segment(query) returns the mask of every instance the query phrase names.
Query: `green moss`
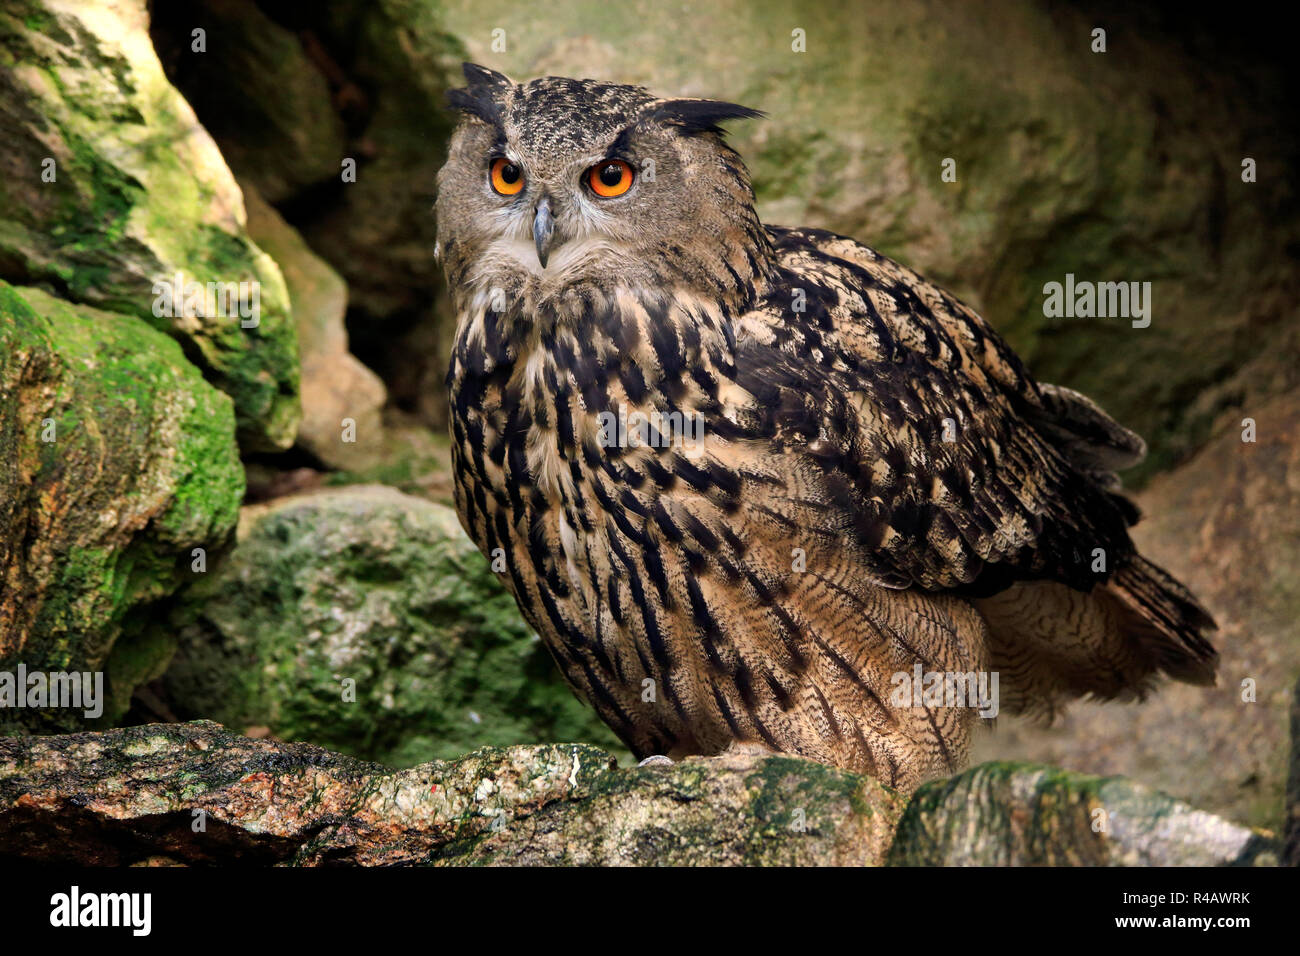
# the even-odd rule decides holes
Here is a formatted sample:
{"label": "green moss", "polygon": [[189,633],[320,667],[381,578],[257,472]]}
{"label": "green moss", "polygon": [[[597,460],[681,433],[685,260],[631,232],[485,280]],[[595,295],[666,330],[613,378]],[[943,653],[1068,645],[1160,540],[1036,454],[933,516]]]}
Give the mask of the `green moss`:
{"label": "green moss", "polygon": [[[20,133],[10,148],[15,166],[31,174],[0,179],[0,203],[7,221],[0,231],[0,259],[25,283],[46,282],[67,298],[138,317],[179,340],[210,381],[234,399],[241,441],[253,449],[284,448],[292,442],[299,416],[296,330],[279,270],[244,234],[236,218],[241,196],[208,139],[195,133],[192,117],[179,95],[167,85],[153,54],[141,55],[119,35],[96,35],[75,11],[55,11],[28,2],[23,20],[11,13],[0,14],[0,47],[23,67],[6,78],[0,104],[0,126]],[[257,329],[241,329],[238,317],[211,317],[197,322],[154,314],[153,281],[170,281],[177,272],[198,283],[254,281],[261,287],[261,317]],[[29,28],[38,21],[45,36],[60,38],[59,56],[46,56],[47,43]],[[56,159],[56,182],[42,183],[39,175],[46,157]]]}
{"label": "green moss", "polygon": [[[195,545],[219,551],[233,527],[242,490],[242,474],[233,440],[234,424],[230,401],[207,385],[174,341],[137,319],[70,304],[35,289],[17,289],[0,282],[0,329],[9,337],[6,362],[0,362],[0,442],[10,466],[0,469],[0,491],[9,513],[0,533],[17,535],[4,543],[28,582],[12,612],[23,660],[31,669],[109,670],[112,692],[111,713],[121,714],[136,683],[154,674],[167,649],[124,646],[118,661],[115,646],[134,608],[167,596],[181,583],[183,562]],[[50,714],[42,725],[76,726],[75,715]],[[43,420],[54,420],[56,441],[41,441]],[[13,647],[0,640],[0,659],[15,660]],[[40,539],[27,541],[23,528],[41,526]],[[29,472],[18,472],[18,462],[29,462]]]}

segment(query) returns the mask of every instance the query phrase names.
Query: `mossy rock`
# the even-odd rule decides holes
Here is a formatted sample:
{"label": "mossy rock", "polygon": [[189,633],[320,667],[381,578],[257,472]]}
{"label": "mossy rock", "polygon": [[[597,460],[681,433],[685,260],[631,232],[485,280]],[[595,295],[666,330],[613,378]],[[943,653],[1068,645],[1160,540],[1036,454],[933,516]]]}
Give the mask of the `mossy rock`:
{"label": "mossy rock", "polygon": [[[143,607],[172,593],[189,575],[196,547],[212,552],[226,544],[236,523],[243,486],[230,399],[205,382],[176,342],[136,318],[63,302],[37,289],[12,287],[0,281],[0,670],[24,663],[29,671],[107,671],[110,699],[103,718],[110,720],[125,711],[133,688],[162,669],[175,643],[165,635],[142,639],[134,619]],[[82,725],[80,710],[0,710],[0,732],[66,730]]]}
{"label": "mossy rock", "polygon": [[889,865],[910,866],[1105,866],[1179,866],[1278,865],[1278,847],[1272,834],[1242,827],[1123,777],[1097,777],[1034,764],[985,763],[949,779],[926,784],[915,793],[899,825],[889,857]]}
{"label": "mossy rock", "polygon": [[[243,737],[208,721],[49,737],[0,738],[0,862],[124,866],[137,863],[339,865],[837,866],[978,864],[1143,865],[1276,864],[1272,836],[1238,827],[1121,778],[1092,778],[1047,766],[991,764],[921,788],[910,804],[905,796],[869,778],[799,758],[747,750],[642,767],[619,767],[613,755],[589,744],[560,743],[480,748],[459,758],[395,770],[303,744]],[[207,829],[192,826],[201,813]]]}
{"label": "mossy rock", "polygon": [[209,721],[126,728],[95,734],[0,739],[0,862],[91,865],[178,864],[283,864],[304,866],[499,865],[877,865],[883,858],[906,798],[865,778],[797,758],[733,753],[663,767],[619,768],[612,754],[586,744],[546,744],[477,750],[451,761],[433,761],[398,771],[303,744],[245,738]]}
{"label": "mossy rock", "polygon": [[[177,339],[210,381],[233,399],[241,443],[250,449],[271,450],[291,445],[299,417],[296,335],[285,285],[275,263],[246,236],[243,198],[214,143],[181,95],[168,83],[150,42],[145,1],[70,5],[18,0],[0,11],[0,142],[0,277],[17,283],[49,285],[65,298],[141,318]],[[212,297],[201,308],[208,315],[185,315],[181,302],[168,309],[160,290],[178,277],[201,286],[248,283],[243,312]]]}
{"label": "mossy rock", "polygon": [[[464,82],[459,67],[465,56],[461,43],[443,28],[440,5],[422,0],[335,0],[327,4],[261,4],[263,10],[238,23],[237,11],[252,6],[245,0],[198,0],[158,12],[152,37],[170,77],[190,101],[240,179],[267,185],[267,196],[310,245],[347,283],[351,350],[385,381],[392,404],[420,415],[424,424],[442,430],[447,423],[445,382],[453,325],[438,305],[442,274],[434,260],[436,176],[456,117],[445,107],[445,91]],[[196,22],[220,23],[215,42],[238,45],[218,69],[189,55],[190,31]],[[317,91],[328,82],[333,107],[349,133],[341,150],[347,174],[319,113],[328,105]],[[272,45],[285,63],[292,63],[292,80],[273,88],[264,77],[250,80],[243,73],[279,75],[280,68],[258,66]],[[333,157],[332,177],[313,185],[290,187],[289,178],[316,168],[317,153]],[[310,430],[313,400],[304,386],[303,403]],[[247,29],[257,34],[241,47],[234,38]],[[351,462],[327,462],[354,470],[361,465],[353,454]],[[304,153],[307,144],[317,142],[312,157]]]}
{"label": "mossy rock", "polygon": [[[182,9],[161,11],[154,28],[154,41],[173,82],[183,91],[240,179],[254,182],[269,201],[278,205],[311,245],[348,282],[351,304],[374,322],[396,316],[400,327],[429,306],[440,279],[432,257],[436,230],[432,213],[437,176],[454,119],[443,102],[447,87],[460,84],[461,46],[442,28],[439,5],[420,0],[348,0],[312,5],[264,4],[265,14],[248,0],[198,0]],[[210,25],[210,41],[229,53],[211,63],[188,54],[192,27]],[[391,326],[376,335],[392,337]]]}
{"label": "mossy rock", "polygon": [[[554,866],[869,866],[882,865],[907,798],[870,778],[800,758],[764,753],[731,752],[712,757],[694,757],[675,764],[618,769],[611,760],[597,766],[574,801],[546,804],[520,821],[505,816],[449,843],[433,860],[437,865]],[[542,756],[547,748],[519,748],[495,756],[485,755],[484,781],[495,779],[494,761],[532,751]],[[596,753],[574,750],[574,771],[586,767]]]}
{"label": "mossy rock", "polygon": [[549,655],[448,508],[380,486],[366,485],[323,490],[244,509],[237,545],[226,561],[184,591],[166,629],[179,635],[180,649],[164,680],[169,703],[181,717],[202,716],[239,728],[264,727],[281,739],[311,742],[367,759],[404,767],[433,758],[451,758],[483,745],[506,745],[546,739],[581,740],[618,749],[616,738],[566,686]]}

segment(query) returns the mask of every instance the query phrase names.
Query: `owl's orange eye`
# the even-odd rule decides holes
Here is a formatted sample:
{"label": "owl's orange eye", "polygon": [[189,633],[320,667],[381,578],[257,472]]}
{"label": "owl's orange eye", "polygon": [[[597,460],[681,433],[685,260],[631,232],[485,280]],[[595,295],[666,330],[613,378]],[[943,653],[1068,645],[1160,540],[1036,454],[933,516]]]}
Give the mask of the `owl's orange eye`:
{"label": "owl's orange eye", "polygon": [[590,168],[587,173],[587,182],[591,189],[600,197],[611,198],[622,195],[630,189],[634,178],[632,167],[622,160],[608,160]]}
{"label": "owl's orange eye", "polygon": [[490,169],[490,178],[493,189],[500,194],[508,196],[517,195],[524,187],[524,175],[520,166],[503,157],[493,159]]}

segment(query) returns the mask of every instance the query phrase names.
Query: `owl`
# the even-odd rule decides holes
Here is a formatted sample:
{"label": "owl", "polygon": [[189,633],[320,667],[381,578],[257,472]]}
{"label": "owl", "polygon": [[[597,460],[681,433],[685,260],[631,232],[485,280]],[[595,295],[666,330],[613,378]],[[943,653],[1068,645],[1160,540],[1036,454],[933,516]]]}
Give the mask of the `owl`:
{"label": "owl", "polygon": [[437,247],[458,321],[447,381],[457,509],[463,526],[499,574],[569,682],[638,757],[708,755],[739,747],[794,754],[864,773],[903,791],[963,767],[975,726],[1003,712],[1051,716],[1069,698],[1141,698],[1160,675],[1212,685],[1218,656],[1206,636],[1215,623],[1183,585],[1137,553],[1127,531],[1140,515],[1120,492],[1116,471],[1141,460],[1145,444],[1079,392],[1038,382],[981,316],[909,269],[851,239],[817,229],[763,225],[746,168],[718,124],[763,114],[728,102],[657,97],[635,86],[551,77],[518,84],[483,66],[465,64],[466,87],[447,94],[461,118],[438,178]]}

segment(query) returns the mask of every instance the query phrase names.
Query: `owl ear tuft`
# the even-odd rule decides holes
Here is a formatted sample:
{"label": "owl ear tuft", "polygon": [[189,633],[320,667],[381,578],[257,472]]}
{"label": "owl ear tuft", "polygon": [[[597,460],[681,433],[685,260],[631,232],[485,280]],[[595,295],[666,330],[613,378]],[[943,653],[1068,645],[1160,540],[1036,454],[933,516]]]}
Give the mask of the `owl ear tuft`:
{"label": "owl ear tuft", "polygon": [[649,117],[653,120],[679,126],[687,134],[710,132],[719,134],[724,132],[718,124],[729,119],[765,118],[765,113],[734,103],[701,99],[677,99],[662,101],[656,105]]}
{"label": "owl ear tuft", "polygon": [[469,62],[463,62],[462,71],[471,89],[491,88],[497,90],[503,90],[511,86],[511,82],[505,75],[480,65]]}
{"label": "owl ear tuft", "polygon": [[450,108],[474,116],[492,125],[500,126],[501,110],[497,97],[512,85],[510,80],[502,74],[477,64],[466,62],[461,67],[468,84],[466,88],[449,90],[446,94],[446,102]]}

